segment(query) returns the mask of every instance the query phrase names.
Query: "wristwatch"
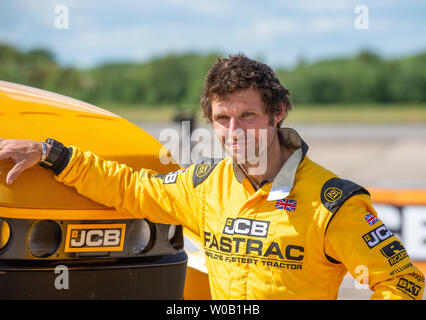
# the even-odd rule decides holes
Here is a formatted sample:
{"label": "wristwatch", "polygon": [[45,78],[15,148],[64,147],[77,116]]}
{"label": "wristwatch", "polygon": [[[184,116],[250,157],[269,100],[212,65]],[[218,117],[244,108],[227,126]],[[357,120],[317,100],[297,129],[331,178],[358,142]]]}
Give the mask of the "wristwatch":
{"label": "wristwatch", "polygon": [[[45,158],[45,154],[42,153],[42,157],[39,163],[40,165],[41,166],[45,168],[50,169],[57,163],[58,159],[62,157],[65,148],[63,144],[53,139],[49,138],[50,139],[46,139],[45,143],[49,144],[51,146],[49,154]],[[44,148],[43,147],[43,152],[45,152]]]}

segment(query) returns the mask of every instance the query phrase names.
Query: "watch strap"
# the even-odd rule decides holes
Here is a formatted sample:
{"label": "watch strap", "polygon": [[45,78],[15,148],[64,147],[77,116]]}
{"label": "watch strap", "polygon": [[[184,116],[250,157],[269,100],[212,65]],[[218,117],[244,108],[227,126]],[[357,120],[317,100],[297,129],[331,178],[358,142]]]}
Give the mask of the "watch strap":
{"label": "watch strap", "polygon": [[71,157],[72,153],[72,148],[67,148],[61,143],[53,139],[49,138],[50,139],[46,139],[46,143],[51,146],[49,153],[46,158],[46,159],[39,162],[39,165],[47,169],[54,170],[55,174],[59,174],[65,168],[69,161]]}

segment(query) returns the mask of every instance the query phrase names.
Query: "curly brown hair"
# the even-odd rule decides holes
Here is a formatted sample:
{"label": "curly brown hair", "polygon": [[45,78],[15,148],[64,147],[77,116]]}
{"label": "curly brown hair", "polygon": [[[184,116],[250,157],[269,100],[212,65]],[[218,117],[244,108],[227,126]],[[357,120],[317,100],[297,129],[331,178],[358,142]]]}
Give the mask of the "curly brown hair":
{"label": "curly brown hair", "polygon": [[[229,55],[229,58],[218,58],[216,62],[209,71],[205,79],[200,103],[202,107],[205,118],[210,122],[212,121],[212,110],[211,106],[212,100],[219,98],[225,98],[236,92],[251,89],[255,89],[259,90],[261,97],[267,108],[266,112],[273,116],[282,113],[282,102],[286,108],[284,120],[288,112],[293,108],[289,97],[290,93],[280,82],[274,71],[267,65],[258,61],[250,59],[243,54],[240,53],[236,55]],[[280,127],[282,121],[280,121],[277,126]]]}

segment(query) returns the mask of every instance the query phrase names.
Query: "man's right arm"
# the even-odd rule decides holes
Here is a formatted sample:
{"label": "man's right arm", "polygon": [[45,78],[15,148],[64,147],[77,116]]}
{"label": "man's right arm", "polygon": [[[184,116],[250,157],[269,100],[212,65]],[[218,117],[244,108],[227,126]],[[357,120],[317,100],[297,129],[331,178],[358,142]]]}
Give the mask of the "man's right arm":
{"label": "man's right arm", "polygon": [[109,207],[114,207],[120,212],[128,213],[140,218],[147,218],[151,221],[168,224],[182,224],[198,234],[197,203],[196,196],[192,187],[192,176],[193,166],[188,169],[166,174],[159,174],[153,170],[147,169],[136,171],[126,165],[113,161],[105,160],[91,152],[83,152],[76,147],[72,146],[72,155],[64,168],[55,178],[66,185],[75,187],[79,193],[97,202]]}

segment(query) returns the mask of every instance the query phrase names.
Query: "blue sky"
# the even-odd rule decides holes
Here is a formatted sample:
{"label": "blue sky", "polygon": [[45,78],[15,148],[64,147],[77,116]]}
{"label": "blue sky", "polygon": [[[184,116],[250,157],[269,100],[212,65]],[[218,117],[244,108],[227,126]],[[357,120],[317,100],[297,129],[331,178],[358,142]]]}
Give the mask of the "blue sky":
{"label": "blue sky", "polygon": [[[2,9],[0,13],[0,41],[27,50],[37,47],[43,47],[52,51],[60,64],[87,68],[111,61],[145,61],[157,55],[190,51],[231,53],[242,52],[251,57],[259,58],[274,66],[291,66],[302,58],[309,61],[313,61],[329,57],[353,55],[362,49],[369,48],[387,57],[396,57],[426,51],[426,0],[405,1],[401,0],[302,0],[298,1],[282,0],[259,1],[243,0],[107,0],[100,1],[80,0],[2,0]],[[54,9],[61,4],[68,8],[69,28],[61,30],[55,29],[55,21],[58,17]],[[355,20],[360,15],[354,12],[358,5],[365,5],[368,9],[368,29],[355,29]]]}

